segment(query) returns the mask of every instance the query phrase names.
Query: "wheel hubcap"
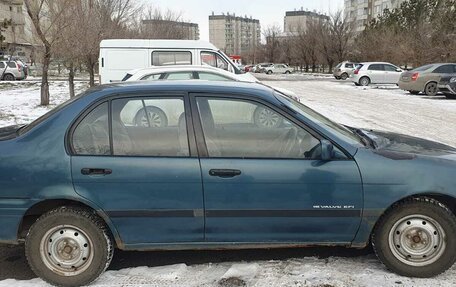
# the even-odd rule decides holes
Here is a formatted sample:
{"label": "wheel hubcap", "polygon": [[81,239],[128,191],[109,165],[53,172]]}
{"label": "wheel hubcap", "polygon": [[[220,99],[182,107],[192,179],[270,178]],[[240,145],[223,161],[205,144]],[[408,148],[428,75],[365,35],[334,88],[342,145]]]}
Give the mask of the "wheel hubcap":
{"label": "wheel hubcap", "polygon": [[395,223],[390,232],[389,237],[389,247],[395,257],[402,262],[408,265],[415,266],[425,266],[431,264],[436,261],[441,257],[445,250],[446,245],[445,240],[445,233],[441,225],[436,221],[428,216],[420,215],[413,215],[402,219]]}
{"label": "wheel hubcap", "polygon": [[276,127],[280,119],[278,114],[268,109],[262,109],[259,114],[259,122],[262,126],[267,127]]}
{"label": "wheel hubcap", "polygon": [[41,240],[40,249],[41,258],[44,264],[51,270],[59,275],[68,276],[74,276],[82,273],[89,267],[93,259],[92,242],[90,238],[81,230],[73,226],[65,226],[61,225],[53,228],[46,233]]}

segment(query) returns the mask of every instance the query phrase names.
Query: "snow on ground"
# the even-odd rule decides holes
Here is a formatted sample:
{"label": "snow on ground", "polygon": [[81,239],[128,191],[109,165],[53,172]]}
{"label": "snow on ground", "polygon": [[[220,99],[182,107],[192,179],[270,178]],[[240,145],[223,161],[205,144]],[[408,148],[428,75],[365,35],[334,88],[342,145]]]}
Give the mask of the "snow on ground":
{"label": "snow on ground", "polygon": [[[92,286],[184,286],[188,287],[197,286],[315,286],[339,287],[348,286],[456,286],[456,267],[433,279],[404,278],[387,271],[373,254],[351,258],[333,257],[325,259],[310,257],[284,260],[225,263],[213,263],[191,265],[181,264],[158,267],[138,267],[106,272]],[[283,81],[283,76],[274,76],[267,78],[274,81],[267,84],[294,91],[300,96],[303,103],[335,120],[348,125],[387,130],[433,139],[456,146],[456,100],[446,100],[442,96],[432,97],[409,95],[393,86],[382,86],[365,88],[355,87],[352,83],[331,80],[326,77],[305,77],[298,81]],[[27,123],[50,109],[39,106],[39,83],[33,82],[25,83],[0,83],[0,126],[19,123]],[[51,83],[51,99],[52,107],[68,98],[67,83],[56,81]],[[0,282],[0,287],[33,286],[49,286],[40,279],[21,281],[7,279]],[[86,83],[78,82],[76,86],[79,92],[87,87]]]}
{"label": "snow on ground", "polygon": [[446,99],[442,94],[431,98],[424,95],[412,95],[399,89],[394,85],[383,85],[368,87],[357,87],[349,81],[340,81],[324,79],[301,81],[283,81],[279,78],[273,77],[274,81],[263,81],[269,85],[290,90],[301,96],[301,102],[331,119],[344,124],[356,127],[377,129],[401,133],[434,140],[451,145],[456,147],[456,100]]}
{"label": "snow on ground", "polygon": [[[50,110],[59,104],[69,99],[68,83],[64,81],[50,81],[50,104],[48,107],[40,106],[40,81],[23,81],[21,82],[0,82],[0,127],[5,126],[19,124],[27,124]],[[85,82],[75,82],[75,90],[77,94],[88,88],[88,84]]]}

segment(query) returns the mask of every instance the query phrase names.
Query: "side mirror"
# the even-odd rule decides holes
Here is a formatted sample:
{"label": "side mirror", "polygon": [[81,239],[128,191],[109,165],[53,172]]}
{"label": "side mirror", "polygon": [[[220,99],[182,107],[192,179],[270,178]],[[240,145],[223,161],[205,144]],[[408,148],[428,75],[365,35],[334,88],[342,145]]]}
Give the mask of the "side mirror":
{"label": "side mirror", "polygon": [[402,70],[398,68],[397,70],[396,68],[396,72],[404,72]]}
{"label": "side mirror", "polygon": [[321,148],[321,159],[324,161],[328,161],[332,159],[333,158],[334,148],[333,144],[330,141],[326,140],[321,140],[321,144],[320,142]]}

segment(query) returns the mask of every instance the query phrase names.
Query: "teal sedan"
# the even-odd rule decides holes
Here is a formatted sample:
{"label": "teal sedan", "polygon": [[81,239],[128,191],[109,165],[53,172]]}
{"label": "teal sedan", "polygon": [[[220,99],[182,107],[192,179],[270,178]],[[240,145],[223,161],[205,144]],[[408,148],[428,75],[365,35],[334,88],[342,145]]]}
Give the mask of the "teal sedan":
{"label": "teal sedan", "polygon": [[90,284],[109,266],[115,250],[159,250],[269,248],[317,246],[343,246],[349,248],[363,248],[371,244],[380,260],[392,271],[405,276],[432,277],[446,271],[456,261],[456,149],[446,145],[405,135],[347,127],[334,122],[278,91],[260,84],[234,82],[174,81],[142,82],[101,85],[65,103],[28,125],[0,128],[0,243],[25,244],[26,257],[33,271],[47,282],[60,286],[77,286]]}

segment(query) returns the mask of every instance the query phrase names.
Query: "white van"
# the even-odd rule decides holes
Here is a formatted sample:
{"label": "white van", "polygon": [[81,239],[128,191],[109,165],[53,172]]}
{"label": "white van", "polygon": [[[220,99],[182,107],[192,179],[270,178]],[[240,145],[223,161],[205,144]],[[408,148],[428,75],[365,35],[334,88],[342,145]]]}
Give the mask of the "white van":
{"label": "white van", "polygon": [[[109,39],[111,40],[101,40],[100,47],[99,65],[100,83],[102,84],[121,81],[128,71],[155,66],[176,65],[207,65],[223,69],[235,74],[242,74],[238,67],[221,51],[209,42],[189,40],[152,40],[130,39]],[[244,75],[248,78],[252,75]]]}

